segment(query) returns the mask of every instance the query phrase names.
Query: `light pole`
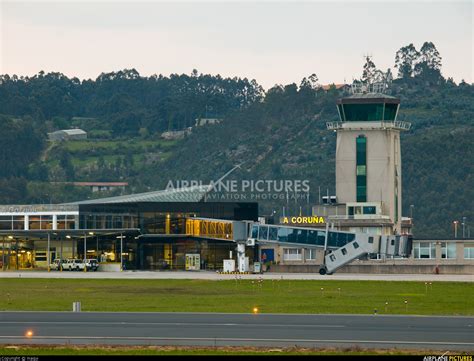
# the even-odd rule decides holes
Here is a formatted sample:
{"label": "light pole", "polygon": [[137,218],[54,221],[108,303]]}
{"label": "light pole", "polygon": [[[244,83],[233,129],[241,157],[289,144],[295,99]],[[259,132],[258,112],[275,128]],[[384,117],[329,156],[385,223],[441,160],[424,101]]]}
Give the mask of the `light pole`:
{"label": "light pole", "polygon": [[[84,235],[84,272],[87,272],[87,236],[85,232]],[[88,232],[89,235],[92,236],[95,234],[92,232]]]}
{"label": "light pole", "polygon": [[84,272],[87,272],[87,265],[86,261],[87,257],[87,236],[85,232],[84,235],[84,256],[83,260],[84,266]]}
{"label": "light pole", "polygon": [[457,238],[457,226],[459,223],[459,221],[453,221],[454,227],[454,238]]}
{"label": "light pole", "polygon": [[51,237],[49,232],[48,231],[47,238],[47,271],[50,272],[50,266],[51,262],[50,255],[50,239]]}
{"label": "light pole", "polygon": [[[60,270],[62,273],[63,269],[63,239],[61,236],[60,251]],[[71,237],[70,235],[66,235],[66,239],[71,239]]]}
{"label": "light pole", "polygon": [[5,236],[3,236],[2,249],[2,271],[5,270]]}
{"label": "light pole", "polygon": [[465,238],[465,224],[466,218],[464,215],[462,218],[462,238]]}
{"label": "light pole", "polygon": [[121,232],[120,236],[115,237],[120,239],[120,271],[123,271],[123,239],[126,237],[122,235],[124,234],[122,233]]}

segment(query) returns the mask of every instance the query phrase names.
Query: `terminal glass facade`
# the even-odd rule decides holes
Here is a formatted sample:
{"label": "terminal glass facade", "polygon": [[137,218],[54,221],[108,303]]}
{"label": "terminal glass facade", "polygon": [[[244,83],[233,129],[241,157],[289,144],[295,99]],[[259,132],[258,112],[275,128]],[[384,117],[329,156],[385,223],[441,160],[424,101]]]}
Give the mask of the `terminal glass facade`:
{"label": "terminal glass facade", "polygon": [[[185,270],[187,254],[199,254],[200,258],[200,269],[213,270],[223,269],[223,260],[228,259],[231,251],[235,256],[235,243],[231,242],[225,242],[214,240],[197,240],[184,237],[166,241],[161,241],[150,239],[144,239],[137,243],[135,251],[137,256],[127,264],[127,269],[160,270],[172,269],[179,270]],[[246,251],[250,260],[254,259],[253,249],[249,248]]]}
{"label": "terminal glass facade", "polygon": [[[258,217],[258,203],[210,202],[138,202],[133,203],[95,204],[80,205],[80,227],[91,229],[139,229],[141,235],[137,238],[129,237],[124,240],[124,258],[127,269],[143,269],[147,270],[164,269],[185,269],[187,254],[200,254],[201,269],[218,269],[223,267],[223,259],[229,258],[229,251],[235,251],[234,233],[232,220],[243,220],[256,221]],[[119,242],[111,238],[104,249],[110,249],[110,260],[115,261]],[[82,250],[79,244],[78,251]]]}
{"label": "terminal glass facade", "polygon": [[29,216],[29,229],[32,230],[49,230],[53,229],[53,216],[51,215],[36,215],[32,216]]}
{"label": "terminal glass facade", "polygon": [[[235,220],[249,220],[254,221],[258,219],[258,203],[211,202],[140,202],[138,203],[94,204],[80,205],[80,214],[79,221],[80,229],[118,229],[139,228],[142,234],[179,235],[190,234],[191,228],[186,223],[186,219],[196,217]],[[219,229],[214,230],[202,228],[203,232],[219,234]],[[214,226],[199,222],[199,227]]]}
{"label": "terminal glass facade", "polygon": [[[179,269],[185,267],[186,254],[199,254],[203,267],[214,269],[222,268],[223,259],[228,259],[230,250],[235,251],[233,220],[258,221],[258,203],[220,202],[125,202],[70,205],[4,206],[0,215],[0,229],[4,235],[0,239],[0,269],[48,268],[48,260],[74,258],[95,258],[104,263],[119,263],[122,258],[125,269]],[[253,257],[253,251],[249,250],[249,257]]]}
{"label": "terminal glass facade", "polygon": [[24,229],[24,222],[25,216],[13,216],[7,215],[9,216],[4,215],[6,216],[0,216],[0,230],[20,230]]}
{"label": "terminal glass facade", "polygon": [[233,223],[231,222],[210,220],[194,219],[186,219],[186,234],[197,237],[201,237],[218,239],[227,240],[233,239]]}

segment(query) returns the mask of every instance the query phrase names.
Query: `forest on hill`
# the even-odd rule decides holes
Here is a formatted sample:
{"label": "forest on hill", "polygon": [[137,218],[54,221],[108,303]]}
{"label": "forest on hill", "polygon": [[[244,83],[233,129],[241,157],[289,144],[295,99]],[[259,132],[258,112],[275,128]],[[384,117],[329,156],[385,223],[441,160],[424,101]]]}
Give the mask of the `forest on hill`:
{"label": "forest on hill", "polygon": [[[309,179],[311,188],[309,198],[292,204],[282,201],[261,200],[261,214],[281,215],[284,205],[290,213],[309,212],[309,206],[318,202],[320,192],[334,194],[334,170],[335,134],[326,129],[326,122],[337,120],[336,98],[347,95],[347,88],[322,87],[314,73],[297,84],[277,85],[266,91],[254,80],[201,74],[194,70],[189,74],[143,77],[134,69],[103,74],[94,80],[81,80],[58,73],[39,73],[32,77],[0,74],[0,114],[2,151],[0,157],[0,204],[64,202],[114,194],[98,194],[66,183],[76,181],[129,181],[127,192],[131,193],[165,188],[169,180],[216,180],[237,164],[244,164],[230,175],[230,179]],[[426,42],[419,51],[411,44],[401,48],[395,55],[396,75],[378,69],[370,58],[366,58],[360,82],[382,79],[390,83],[389,93],[401,99],[399,119],[412,122],[412,129],[402,135],[403,215],[409,216],[411,204],[415,223],[415,234],[419,237],[452,237],[452,221],[466,217],[468,225],[474,222],[473,140],[474,136],[474,86],[463,81],[458,84],[442,75],[440,55],[432,43]],[[47,132],[77,127],[88,131],[88,140],[53,143],[47,140]],[[159,137],[164,131],[188,129],[193,130],[182,139],[168,140]],[[204,118],[220,119],[219,124],[196,126],[196,120]]]}

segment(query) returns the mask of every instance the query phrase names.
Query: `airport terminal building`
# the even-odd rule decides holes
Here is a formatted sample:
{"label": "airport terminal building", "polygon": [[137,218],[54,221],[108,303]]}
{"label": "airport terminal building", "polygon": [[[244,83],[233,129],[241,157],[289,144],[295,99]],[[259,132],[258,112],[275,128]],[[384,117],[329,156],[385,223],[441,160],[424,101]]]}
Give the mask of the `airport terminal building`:
{"label": "airport terminal building", "polygon": [[[49,262],[57,258],[96,258],[110,270],[117,269],[120,265],[125,269],[153,270],[158,269],[186,269],[186,255],[199,255],[199,269],[219,269],[222,265],[222,259],[229,257],[229,251],[235,251],[233,221],[258,221],[258,203],[219,203],[202,201],[207,191],[205,187],[195,187],[180,190],[151,192],[126,196],[114,197],[68,204],[50,205],[14,205],[0,206],[0,225],[1,255],[0,260],[4,269],[47,268]],[[249,258],[254,256],[249,248]]]}
{"label": "airport terminal building", "polygon": [[422,273],[433,272],[436,267],[440,267],[442,272],[471,273],[474,266],[474,239],[419,240],[401,236],[386,237],[373,234],[342,231],[325,225],[307,226],[287,224],[266,224],[258,220],[258,203],[218,202],[207,202],[205,198],[208,189],[204,186],[167,191],[162,191],[92,200],[67,204],[49,205],[0,205],[0,261],[2,270],[33,269],[46,269],[54,259],[99,259],[101,271],[140,270],[224,270],[224,261],[232,258],[242,271],[253,271],[256,263],[263,264],[264,270],[287,272],[318,272],[322,264],[334,264],[333,270],[376,273],[378,265],[385,265],[394,270],[404,269]]}
{"label": "airport terminal building", "polygon": [[337,270],[357,272],[422,273],[440,272],[474,274],[474,239],[412,239],[412,218],[402,217],[400,132],[410,129],[409,123],[397,121],[399,99],[378,93],[356,92],[352,96],[339,100],[337,105],[340,118],[338,122],[329,122],[326,128],[337,133],[336,166],[336,195],[328,197],[326,204],[313,206],[313,215],[317,221],[313,224],[266,224],[259,216],[257,202],[211,202],[208,195],[212,187],[204,185],[53,205],[0,205],[0,261],[2,270],[48,268],[53,260],[71,258],[84,259],[97,259],[100,263],[99,270],[229,270],[229,261],[233,261],[240,272],[257,271],[262,264],[263,270],[280,271],[332,273]]}

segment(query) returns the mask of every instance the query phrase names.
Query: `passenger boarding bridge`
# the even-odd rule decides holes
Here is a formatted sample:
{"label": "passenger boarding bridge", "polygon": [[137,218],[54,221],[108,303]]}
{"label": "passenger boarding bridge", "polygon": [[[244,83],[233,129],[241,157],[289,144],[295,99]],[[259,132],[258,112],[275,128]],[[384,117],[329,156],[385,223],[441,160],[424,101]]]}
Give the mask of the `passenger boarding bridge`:
{"label": "passenger boarding bridge", "polygon": [[402,235],[379,235],[338,231],[330,229],[317,229],[309,227],[294,227],[283,225],[269,225],[246,221],[228,221],[220,219],[198,218],[187,218],[186,223],[186,233],[190,236],[194,237],[229,241],[237,243],[238,265],[240,271],[245,270],[245,246],[278,244],[276,245],[291,245],[324,250],[324,261],[320,268],[320,274],[331,274],[337,270],[355,259],[370,255],[377,255],[383,258],[390,257],[407,257],[411,254],[412,240],[410,236]]}
{"label": "passenger boarding bridge", "polygon": [[411,237],[407,236],[392,236],[376,235],[365,233],[357,233],[337,231],[329,229],[320,229],[274,225],[253,224],[250,231],[249,236],[250,243],[256,242],[262,244],[285,244],[303,246],[307,248],[318,248],[324,250],[324,262],[321,266],[320,271],[321,274],[331,274],[340,268],[354,260],[369,254],[378,255],[383,258],[390,257],[407,257],[411,254],[412,242]]}

